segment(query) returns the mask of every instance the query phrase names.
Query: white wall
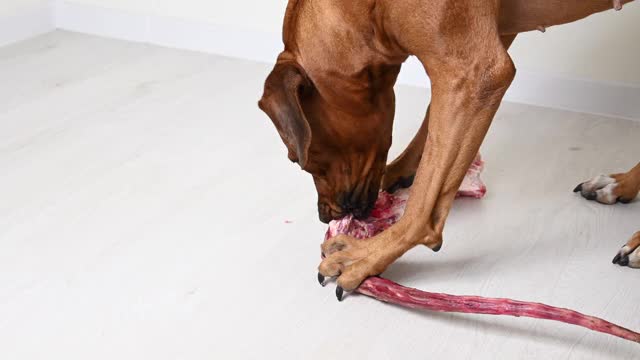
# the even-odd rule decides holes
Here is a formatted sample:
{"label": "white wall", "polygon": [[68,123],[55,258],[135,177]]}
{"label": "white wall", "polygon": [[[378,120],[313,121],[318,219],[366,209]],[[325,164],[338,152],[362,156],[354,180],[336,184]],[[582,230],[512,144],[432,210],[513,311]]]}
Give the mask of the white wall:
{"label": "white wall", "polygon": [[[52,17],[57,28],[103,36],[212,53],[254,60],[273,62],[282,48],[280,32],[287,0],[0,0],[0,45],[19,40],[53,29]],[[640,120],[640,1],[626,5],[621,12],[609,11],[572,24],[550,28],[546,33],[532,32],[520,35],[513,45],[511,52],[519,71],[516,79],[506,96],[506,100],[544,106]],[[420,65],[413,58],[403,69],[399,80],[401,84],[428,86],[428,81]],[[53,11],[47,12],[46,4],[52,4]]]}
{"label": "white wall", "polygon": [[181,0],[70,0],[74,3],[92,5],[114,9],[146,14],[164,16],[201,21],[222,25],[229,25],[235,27],[276,33],[280,32],[285,9],[288,1],[284,0]]}
{"label": "white wall", "polygon": [[47,5],[46,4],[50,1],[46,0],[0,0],[0,18],[14,16],[40,8]]}
{"label": "white wall", "polygon": [[626,5],[621,12],[610,11],[594,15],[586,19],[570,24],[549,28],[546,33],[536,32],[521,34],[512,46],[511,53],[519,68],[550,74],[587,79],[598,81],[630,83],[640,85],[640,1]]}
{"label": "white wall", "polygon": [[50,4],[50,0],[0,0],[0,46],[6,45],[15,42],[53,30],[53,22]]}
{"label": "white wall", "polygon": [[[631,83],[640,86],[640,6],[637,2],[626,5],[623,11],[619,12],[610,11],[573,24],[551,28],[544,34],[538,32],[523,34],[514,44],[512,54],[519,68],[523,70],[542,72],[554,75],[598,81]],[[271,33],[279,33],[287,0],[245,0],[241,1],[189,0],[70,0],[75,3],[88,4],[126,11],[194,20]]]}

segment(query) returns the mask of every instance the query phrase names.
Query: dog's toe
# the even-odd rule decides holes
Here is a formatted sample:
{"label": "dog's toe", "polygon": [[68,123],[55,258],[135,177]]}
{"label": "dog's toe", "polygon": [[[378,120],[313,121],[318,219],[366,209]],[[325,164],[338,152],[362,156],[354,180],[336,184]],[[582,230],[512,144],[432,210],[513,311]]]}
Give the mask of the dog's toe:
{"label": "dog's toe", "polygon": [[619,253],[617,253],[613,259],[612,262],[614,264],[618,264],[620,261],[622,257],[623,256]]}
{"label": "dog's toe", "polygon": [[614,204],[619,201],[619,196],[616,191],[618,184],[615,178],[605,175],[599,175],[586,182],[582,183],[575,188],[573,192],[578,192],[586,199],[592,201],[596,201],[603,204]]}
{"label": "dog's toe", "polygon": [[634,268],[640,268],[640,248],[639,246],[636,250],[629,255],[629,262],[627,266]]}
{"label": "dog's toe", "polygon": [[613,259],[613,263],[622,266],[627,266],[633,268],[640,268],[640,246],[634,244],[637,243],[633,240],[627,244],[622,247]]}

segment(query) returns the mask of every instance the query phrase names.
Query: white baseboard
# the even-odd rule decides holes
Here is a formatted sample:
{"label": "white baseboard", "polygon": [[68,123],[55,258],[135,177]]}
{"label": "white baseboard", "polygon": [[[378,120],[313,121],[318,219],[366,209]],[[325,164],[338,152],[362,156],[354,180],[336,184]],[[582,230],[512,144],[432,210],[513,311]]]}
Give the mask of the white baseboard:
{"label": "white baseboard", "polygon": [[202,22],[160,16],[129,13],[122,11],[81,4],[61,0],[55,2],[55,20],[57,28],[73,31],[169,47],[210,53],[264,62],[274,62],[276,57],[283,47],[280,35],[250,30],[235,28]]}
{"label": "white baseboard", "polygon": [[627,84],[612,83],[566,78],[525,71],[520,71],[505,98],[508,101],[586,113],[633,120],[640,120],[640,87]]}
{"label": "white baseboard", "polygon": [[[280,34],[262,32],[195,21],[183,20],[167,17],[131,13],[61,0],[53,0],[53,16],[55,27],[67,30],[145,43],[204,52],[263,62],[272,63],[283,47]],[[640,120],[640,86],[565,78],[547,74],[529,72],[524,69],[519,69],[518,74],[505,99],[509,101],[628,119]],[[43,10],[6,23],[0,22],[0,45],[5,41],[3,34],[12,41],[52,29],[50,22],[46,22],[47,12]],[[428,87],[429,82],[420,64],[411,58],[403,67],[399,80],[399,84]],[[16,30],[3,31],[3,27]]]}
{"label": "white baseboard", "polygon": [[40,7],[30,9],[14,15],[0,17],[0,46],[4,46],[13,43],[21,41],[29,38],[35,36],[49,32],[55,29],[53,20],[51,3],[47,3]]}
{"label": "white baseboard", "polygon": [[[505,96],[505,100],[514,102],[566,110],[634,120],[640,120],[640,87],[626,84],[599,82],[581,79],[568,78],[518,69],[516,78]],[[412,58],[404,66],[398,81],[403,84],[423,87],[429,83],[421,64],[417,60]]]}

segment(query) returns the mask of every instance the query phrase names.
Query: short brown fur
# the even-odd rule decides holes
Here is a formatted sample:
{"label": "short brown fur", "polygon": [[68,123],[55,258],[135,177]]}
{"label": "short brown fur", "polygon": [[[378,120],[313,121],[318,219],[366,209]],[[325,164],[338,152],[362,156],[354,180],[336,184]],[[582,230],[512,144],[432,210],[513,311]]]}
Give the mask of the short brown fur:
{"label": "short brown fur", "polygon": [[[507,50],[518,33],[571,22],[614,7],[612,0],[464,0],[457,1],[435,0],[291,0],[288,5],[283,32],[284,50],[266,84],[260,107],[271,117],[289,151],[289,158],[313,175],[318,193],[318,208],[321,220],[326,222],[351,213],[363,218],[372,209],[379,187],[390,188],[401,182],[406,186],[415,175],[405,214],[399,222],[381,234],[363,243],[346,236],[335,237],[322,246],[326,257],[318,268],[323,276],[337,276],[338,285],[347,290],[355,289],[366,277],[378,274],[410,248],[421,244],[437,250],[442,244],[442,231],[456,193],[487,132],[504,94],[515,76],[515,68]],[[425,120],[417,135],[400,157],[386,167],[387,154],[390,147],[395,103],[393,87],[403,62],[412,54],[420,60],[431,80],[432,100]],[[621,191],[631,192],[640,177],[636,173],[620,179],[629,185],[621,186]]]}

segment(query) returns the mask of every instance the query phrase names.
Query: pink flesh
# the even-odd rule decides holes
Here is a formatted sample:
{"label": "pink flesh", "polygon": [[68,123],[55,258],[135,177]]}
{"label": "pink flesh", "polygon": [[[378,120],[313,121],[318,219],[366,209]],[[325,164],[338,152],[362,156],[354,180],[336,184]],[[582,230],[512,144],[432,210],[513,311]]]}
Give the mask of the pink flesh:
{"label": "pink flesh", "polygon": [[[410,190],[408,189],[401,189],[392,194],[385,192],[381,192],[370,217],[364,220],[359,220],[352,217],[354,216],[348,216],[340,220],[332,221],[329,226],[325,239],[333,237],[339,234],[346,234],[361,239],[365,239],[375,235],[392,225],[402,216]],[[479,154],[472,164],[465,177],[457,194],[457,197],[468,197],[480,199],[485,196],[487,190],[485,185],[479,177],[484,167],[484,163]]]}
{"label": "pink flesh", "polygon": [[[582,314],[572,310],[559,308],[543,304],[504,299],[488,298],[473,296],[460,296],[427,292],[402,286],[384,278],[372,277],[363,282],[356,291],[381,301],[406,307],[441,312],[450,312],[517,316],[553,320],[576,325],[636,342],[640,343],[640,334],[598,318]],[[350,216],[330,223],[325,239],[341,234],[345,234],[361,239],[365,239],[376,235],[395,223],[402,215],[410,192],[407,188],[392,194],[382,192],[370,217],[365,220],[358,220]],[[483,163],[479,155],[472,165],[459,191],[458,196],[481,198],[486,194],[486,188],[479,176],[483,168]]]}
{"label": "pink flesh", "polygon": [[573,310],[555,307],[543,304],[506,299],[477,297],[478,296],[460,296],[437,293],[432,293],[405,287],[386,279],[378,277],[372,277],[364,281],[356,291],[384,302],[391,303],[406,307],[441,312],[450,312],[497,315],[504,315],[552,320],[575,325],[640,343],[640,334],[599,318],[582,314]]}

